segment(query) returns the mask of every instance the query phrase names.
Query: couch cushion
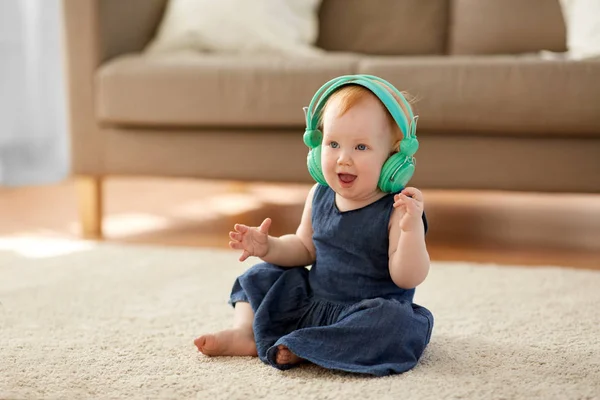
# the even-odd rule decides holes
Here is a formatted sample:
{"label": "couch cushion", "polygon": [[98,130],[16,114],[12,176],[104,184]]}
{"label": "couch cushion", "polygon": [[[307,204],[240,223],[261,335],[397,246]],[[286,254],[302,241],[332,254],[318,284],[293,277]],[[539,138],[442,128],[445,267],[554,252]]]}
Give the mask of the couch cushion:
{"label": "couch cushion", "polygon": [[449,54],[511,54],[533,52],[541,50],[547,50],[559,52],[566,50],[565,26],[560,5],[558,0],[453,0],[452,5],[450,27],[450,34]]}
{"label": "couch cushion", "polygon": [[395,58],[371,57],[363,59],[359,65],[359,72],[377,75],[389,80],[401,90],[405,90],[418,99],[414,106],[420,116],[419,130],[489,133],[511,133],[600,136],[600,61],[551,61],[529,56],[455,56],[450,57],[423,57]]}
{"label": "couch cushion", "polygon": [[307,106],[317,89],[328,80],[340,75],[355,73],[358,58],[353,55],[344,54],[328,55],[316,58],[286,58],[274,56],[238,56],[183,54],[182,55],[154,56],[129,55],[118,58],[101,67],[96,77],[97,93],[97,116],[101,122],[120,125],[207,126],[301,126],[305,123],[302,107]]}
{"label": "couch cushion", "polygon": [[323,0],[319,15],[319,36],[317,45],[327,50],[346,51],[378,55],[429,54],[443,54],[446,46],[449,0]]}

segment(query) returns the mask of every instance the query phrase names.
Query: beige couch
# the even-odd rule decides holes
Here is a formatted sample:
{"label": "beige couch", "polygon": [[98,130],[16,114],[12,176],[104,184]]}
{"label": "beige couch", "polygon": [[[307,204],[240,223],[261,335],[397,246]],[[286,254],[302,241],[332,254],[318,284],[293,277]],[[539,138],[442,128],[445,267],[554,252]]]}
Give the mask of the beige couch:
{"label": "beige couch", "polygon": [[101,178],[111,175],[143,175],[261,181],[311,182],[305,163],[307,149],[303,143],[303,106],[307,105],[316,89],[330,78],[344,74],[363,73],[379,75],[418,98],[420,150],[417,154],[417,169],[411,184],[424,188],[481,189],[558,192],[600,192],[600,61],[567,61],[542,59],[540,50],[565,51],[565,29],[558,0],[322,0],[318,45],[331,52],[317,59],[206,54],[152,58],[140,54],[155,33],[167,0],[64,0],[65,42],[72,150],[72,173],[79,178],[85,234],[92,235],[101,233]]}

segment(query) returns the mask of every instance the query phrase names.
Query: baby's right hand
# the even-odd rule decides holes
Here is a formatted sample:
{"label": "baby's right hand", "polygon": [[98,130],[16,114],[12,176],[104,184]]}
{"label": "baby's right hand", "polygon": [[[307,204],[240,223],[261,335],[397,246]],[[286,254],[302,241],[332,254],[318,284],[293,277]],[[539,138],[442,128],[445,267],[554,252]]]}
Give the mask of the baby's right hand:
{"label": "baby's right hand", "polygon": [[264,257],[268,251],[268,231],[271,224],[271,218],[266,218],[259,227],[249,227],[245,225],[239,224],[234,225],[235,232],[230,232],[229,236],[231,240],[228,245],[233,249],[241,249],[243,252],[238,261],[245,261],[249,256]]}

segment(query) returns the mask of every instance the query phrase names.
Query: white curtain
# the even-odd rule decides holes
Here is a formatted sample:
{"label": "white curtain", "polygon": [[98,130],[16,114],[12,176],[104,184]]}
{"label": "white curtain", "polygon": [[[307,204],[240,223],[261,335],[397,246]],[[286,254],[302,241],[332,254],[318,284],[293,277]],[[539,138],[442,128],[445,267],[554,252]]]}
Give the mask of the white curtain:
{"label": "white curtain", "polygon": [[64,81],[62,69],[61,40],[61,9],[60,0],[0,0],[0,185],[14,186],[52,183],[64,179],[68,173],[68,144],[66,128]]}

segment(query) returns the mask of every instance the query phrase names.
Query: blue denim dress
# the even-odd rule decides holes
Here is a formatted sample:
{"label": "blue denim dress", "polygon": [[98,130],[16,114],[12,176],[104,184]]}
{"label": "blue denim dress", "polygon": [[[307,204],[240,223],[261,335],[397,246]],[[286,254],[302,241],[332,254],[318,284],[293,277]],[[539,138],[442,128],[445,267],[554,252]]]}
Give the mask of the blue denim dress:
{"label": "blue denim dress", "polygon": [[[429,341],[433,326],[433,316],[427,309],[413,303],[414,289],[406,290],[397,287],[391,279],[388,267],[388,226],[394,202],[392,193],[360,209],[342,212],[336,207],[334,190],[319,184],[315,192],[312,207],[313,240],[316,248],[316,261],[310,268],[302,267],[285,268],[267,263],[260,263],[250,268],[235,281],[230,298],[230,305],[240,301],[249,302],[255,314],[253,326],[259,359],[279,369],[288,369],[295,365],[278,365],[275,360],[278,345],[283,344],[299,357],[328,369],[381,376],[405,372],[415,366]],[[427,230],[426,218],[423,213],[423,221]]]}

